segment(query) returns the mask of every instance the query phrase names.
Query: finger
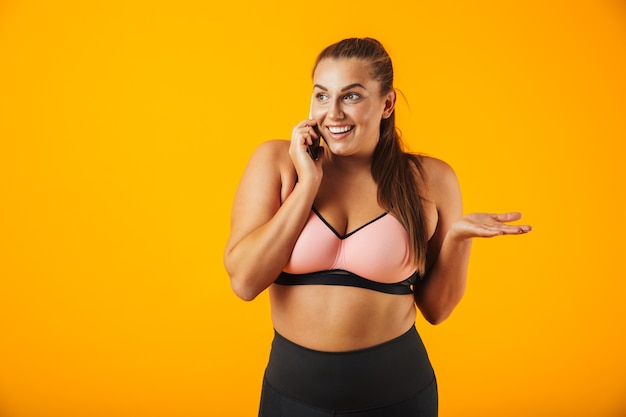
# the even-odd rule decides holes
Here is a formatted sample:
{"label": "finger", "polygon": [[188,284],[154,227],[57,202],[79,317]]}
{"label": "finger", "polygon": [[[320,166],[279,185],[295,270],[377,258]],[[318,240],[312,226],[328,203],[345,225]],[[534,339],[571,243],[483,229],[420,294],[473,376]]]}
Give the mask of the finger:
{"label": "finger", "polygon": [[316,121],[312,119],[307,119],[302,121],[296,125],[295,126],[292,131],[293,134],[295,134],[303,129],[308,129],[312,126],[316,125]]}
{"label": "finger", "polygon": [[508,212],[506,213],[492,214],[491,217],[495,220],[501,222],[509,222],[518,220],[522,218],[522,217],[521,213],[517,212]]}
{"label": "finger", "polygon": [[304,132],[302,133],[301,133],[300,137],[303,145],[308,145],[312,144],[312,140],[309,133],[308,132]]}
{"label": "finger", "polygon": [[315,139],[320,139],[320,136],[313,127],[308,127],[305,131],[304,135],[308,138],[308,140],[307,144],[312,144],[312,141]]}
{"label": "finger", "polygon": [[509,234],[522,234],[530,232],[532,229],[532,227],[528,225],[522,225],[518,226],[514,226]]}
{"label": "finger", "polygon": [[488,238],[506,235],[508,234],[512,234],[513,233],[509,233],[501,228],[488,227],[484,227],[476,231],[476,237],[483,237]]}
{"label": "finger", "polygon": [[293,139],[297,144],[307,145],[312,143],[311,135],[315,133],[313,131],[310,127],[306,127],[295,127],[293,134]]}
{"label": "finger", "polygon": [[303,121],[302,121],[300,125],[303,127],[311,127],[317,124],[317,121],[314,119],[307,119]]}
{"label": "finger", "polygon": [[481,225],[479,229],[478,228],[479,232],[482,236],[488,236],[488,237],[501,235],[505,233],[502,227],[498,225]]}
{"label": "finger", "polygon": [[527,225],[517,225],[515,226],[509,226],[501,227],[500,229],[503,235],[504,234],[510,235],[513,234],[522,234],[530,232],[532,230],[531,226]]}

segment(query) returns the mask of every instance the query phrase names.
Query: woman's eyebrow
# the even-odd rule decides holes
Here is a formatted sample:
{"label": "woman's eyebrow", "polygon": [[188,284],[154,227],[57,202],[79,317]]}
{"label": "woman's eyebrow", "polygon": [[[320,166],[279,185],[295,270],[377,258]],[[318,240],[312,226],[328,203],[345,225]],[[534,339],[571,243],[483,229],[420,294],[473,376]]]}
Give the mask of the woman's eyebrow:
{"label": "woman's eyebrow", "polygon": [[[342,88],[341,90],[342,92],[348,90],[352,89],[356,87],[359,87],[363,89],[367,89],[362,84],[358,83],[354,83],[352,84],[351,84]],[[315,84],[314,87],[320,89],[324,91],[328,91],[329,90],[325,87],[318,84]]]}

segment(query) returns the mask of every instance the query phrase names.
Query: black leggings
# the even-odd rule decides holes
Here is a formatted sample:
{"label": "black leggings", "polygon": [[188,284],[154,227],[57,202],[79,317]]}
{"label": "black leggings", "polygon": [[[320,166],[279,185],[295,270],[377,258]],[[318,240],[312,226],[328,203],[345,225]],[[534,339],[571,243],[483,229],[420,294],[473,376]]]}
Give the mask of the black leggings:
{"label": "black leggings", "polygon": [[438,412],[437,386],[433,370],[422,342],[416,330],[413,326],[409,331],[395,339],[373,347],[347,352],[320,352],[300,346],[275,333],[272,349],[263,384],[259,417],[436,417]]}

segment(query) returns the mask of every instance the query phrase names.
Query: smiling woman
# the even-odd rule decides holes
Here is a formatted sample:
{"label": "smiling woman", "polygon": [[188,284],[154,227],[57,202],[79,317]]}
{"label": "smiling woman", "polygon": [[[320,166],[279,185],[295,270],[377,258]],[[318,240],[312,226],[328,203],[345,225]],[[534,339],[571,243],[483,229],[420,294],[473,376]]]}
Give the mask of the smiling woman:
{"label": "smiling woman", "polygon": [[[505,224],[521,217],[518,213],[463,215],[460,192],[454,171],[443,161],[403,151],[395,125],[395,97],[391,59],[381,44],[372,38],[349,38],[327,47],[319,56],[314,66],[311,117],[294,126],[291,141],[268,141],[257,148],[245,171],[234,200],[231,233],[223,258],[235,293],[247,301],[269,288],[275,336],[264,380],[259,416],[267,417],[316,415],[321,417],[348,413],[352,416],[436,416],[438,412],[437,383],[427,352],[415,328],[416,306],[433,325],[446,319],[464,295],[471,238],[526,233],[531,227]],[[321,136],[325,143],[317,158],[311,158],[306,149]]]}
{"label": "smiling woman", "polygon": [[384,95],[379,94],[379,83],[370,77],[368,68],[363,66],[361,61],[357,59],[324,59],[317,65],[314,76],[316,80],[311,107],[311,115],[316,121],[330,151],[330,155],[343,156],[355,156],[362,153],[367,157],[371,156],[378,142],[380,120],[388,118],[394,109],[395,101],[395,93],[392,89]]}
{"label": "smiling woman", "polygon": [[[528,236],[472,240],[467,291],[451,317],[435,327],[417,313],[416,326],[437,376],[441,417],[626,416],[626,339],[622,336],[626,317],[626,265],[624,258],[626,156],[626,3],[606,0],[584,2],[402,1],[386,3],[383,16],[380,1],[340,2],[333,0],[291,3],[293,7],[251,0],[238,2],[166,1],[0,1],[0,416],[5,417],[50,416],[77,417],[254,416],[271,344],[270,292],[289,291],[290,305],[272,297],[275,318],[287,334],[286,306],[314,334],[344,320],[356,320],[343,334],[318,339],[341,344],[359,336],[361,313],[373,331],[400,320],[393,315],[405,294],[394,295],[388,308],[356,293],[387,296],[376,290],[325,285],[273,285],[247,304],[234,294],[222,262],[235,189],[254,148],[271,155],[261,163],[277,165],[290,146],[258,145],[269,138],[291,138],[291,128],[307,117],[316,79],[311,79],[314,57],[327,45],[350,36],[373,36],[381,40],[392,57],[397,98],[394,116],[406,148],[443,159],[452,166],[462,187],[464,211],[519,209],[534,227]],[[288,280],[310,282],[323,278],[294,268],[308,259],[320,267],[320,254],[343,260],[344,268],[368,267],[367,282],[338,272],[336,279],[395,287],[406,274],[396,257],[378,266],[384,252],[407,244],[394,233],[376,234],[379,229],[404,228],[396,202],[393,213],[381,205],[345,224],[320,198],[313,206],[341,238],[318,218],[312,218],[295,245]],[[259,186],[284,187],[270,204],[261,196],[248,210],[294,208],[290,192],[301,195],[290,164],[281,167],[283,177],[257,178]],[[333,180],[359,189],[318,190],[330,199],[350,192],[355,205],[369,205],[367,181],[348,181],[359,172],[347,172]],[[322,139],[324,182],[344,167]],[[242,293],[250,298],[258,290],[254,281]],[[299,346],[307,346],[306,332],[298,328]],[[372,158],[383,170],[397,163]],[[236,208],[238,225],[246,218],[246,209]],[[314,297],[322,289],[329,290],[323,303]],[[384,217],[346,237],[384,212]],[[421,156],[422,168],[435,160]],[[280,349],[272,357],[288,360]],[[265,268],[262,256],[255,267]]]}

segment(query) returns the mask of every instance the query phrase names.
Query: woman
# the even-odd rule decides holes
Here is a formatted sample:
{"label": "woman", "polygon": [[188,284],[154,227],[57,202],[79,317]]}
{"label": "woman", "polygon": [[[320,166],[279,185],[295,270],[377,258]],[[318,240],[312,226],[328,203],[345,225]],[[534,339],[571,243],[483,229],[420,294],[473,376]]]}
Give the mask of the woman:
{"label": "woman", "polygon": [[[269,141],[257,147],[244,173],[233,206],[231,234],[223,258],[235,293],[244,300],[251,300],[268,287],[275,335],[264,381],[259,415],[264,417],[351,416],[437,416],[436,380],[426,352],[415,327],[416,307],[429,322],[436,325],[448,317],[463,296],[472,238],[527,233],[531,227],[505,224],[521,217],[518,213],[463,215],[461,198],[456,175],[447,164],[437,159],[403,152],[395,126],[393,75],[391,59],[379,41],[369,38],[344,40],[322,50],[314,66],[311,116],[294,127],[291,141]],[[315,160],[308,152],[308,146],[321,136],[325,143]]]}

